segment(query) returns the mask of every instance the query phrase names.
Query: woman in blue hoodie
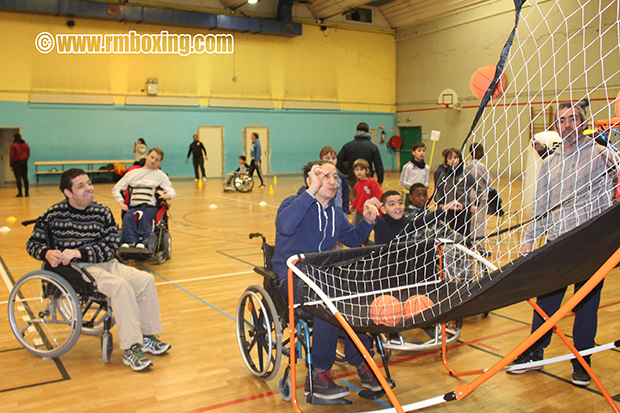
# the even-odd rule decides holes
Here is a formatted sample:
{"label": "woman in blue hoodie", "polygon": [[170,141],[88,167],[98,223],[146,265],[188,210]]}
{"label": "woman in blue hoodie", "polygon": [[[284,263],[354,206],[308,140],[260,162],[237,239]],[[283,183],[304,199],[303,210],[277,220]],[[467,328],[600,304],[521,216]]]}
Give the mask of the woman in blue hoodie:
{"label": "woman in blue hoodie", "polygon": [[[364,206],[363,220],[356,227],[351,224],[341,208],[336,207],[334,199],[338,188],[338,171],[334,165],[326,161],[318,161],[307,164],[302,170],[306,186],[301,188],[296,195],[285,199],[279,207],[276,219],[276,235],[275,250],[272,262],[274,271],[279,275],[281,283],[280,289],[287,298],[287,273],[286,260],[293,255],[332,250],[338,241],[349,247],[359,247],[367,238],[374,227],[380,205],[376,198],[369,199]],[[337,342],[340,327],[315,317],[313,326],[312,354],[313,362],[312,379],[314,396],[323,399],[336,399],[348,396],[350,392],[346,386],[338,386],[332,381],[329,372],[335,360]],[[364,388],[374,391],[382,390],[381,386],[359,351],[347,336],[345,342],[345,354],[349,363],[356,366]],[[365,346],[370,349],[370,341],[365,334],[357,334]],[[304,395],[309,393],[309,375],[307,375]]]}

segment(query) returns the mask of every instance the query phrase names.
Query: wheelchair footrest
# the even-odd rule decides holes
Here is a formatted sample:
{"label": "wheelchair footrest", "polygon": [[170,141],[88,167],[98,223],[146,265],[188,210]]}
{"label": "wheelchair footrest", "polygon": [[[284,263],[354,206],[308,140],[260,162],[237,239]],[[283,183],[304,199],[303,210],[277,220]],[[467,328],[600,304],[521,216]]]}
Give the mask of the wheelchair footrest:
{"label": "wheelchair footrest", "polygon": [[[360,391],[358,394],[360,397],[372,400],[376,400],[382,397],[386,394],[384,390],[378,391],[377,392],[367,389]],[[391,385],[393,388],[392,384]]]}
{"label": "wheelchair footrest", "polygon": [[352,401],[343,398],[333,399],[325,399],[319,398],[309,394],[306,399],[307,403],[314,405],[349,405],[353,403]]}
{"label": "wheelchair footrest", "polygon": [[122,254],[143,255],[149,255],[152,251],[148,248],[125,247],[123,248],[119,248],[119,253]]}

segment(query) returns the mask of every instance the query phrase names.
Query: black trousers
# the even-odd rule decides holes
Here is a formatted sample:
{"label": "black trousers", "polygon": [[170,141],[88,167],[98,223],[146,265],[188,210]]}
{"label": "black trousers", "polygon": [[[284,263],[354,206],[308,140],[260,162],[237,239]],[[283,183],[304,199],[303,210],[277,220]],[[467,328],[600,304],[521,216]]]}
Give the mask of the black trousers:
{"label": "black trousers", "polygon": [[250,170],[249,172],[252,177],[254,176],[254,171],[257,171],[259,179],[260,179],[261,183],[261,185],[264,185],[263,175],[262,174],[260,166],[260,160],[258,163],[253,159],[252,158],[250,165]]}
{"label": "black trousers", "polygon": [[25,195],[28,196],[29,194],[28,168],[27,164],[27,160],[20,160],[14,162],[13,166],[13,170],[16,180],[17,189],[19,194],[22,194],[22,180],[23,182],[23,186],[25,191]]}
{"label": "black trousers", "polygon": [[202,173],[202,177],[206,177],[204,163],[204,158],[200,157],[200,158],[193,157],[193,164],[195,173],[195,177],[196,179],[200,179],[199,172],[199,167]]}

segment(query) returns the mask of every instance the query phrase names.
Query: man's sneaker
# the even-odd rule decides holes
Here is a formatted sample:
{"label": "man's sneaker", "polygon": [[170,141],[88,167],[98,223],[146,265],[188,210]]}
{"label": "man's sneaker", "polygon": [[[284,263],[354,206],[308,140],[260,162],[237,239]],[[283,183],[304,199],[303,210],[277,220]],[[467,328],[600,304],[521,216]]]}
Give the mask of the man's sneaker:
{"label": "man's sneaker", "polygon": [[123,364],[128,366],[135,371],[139,371],[149,367],[153,366],[153,364],[145,355],[140,345],[139,344],[135,344],[129,349],[124,350],[123,357]]}
{"label": "man's sneaker", "polygon": [[121,244],[120,248],[129,248],[129,244],[128,243],[125,243]]}
{"label": "man's sneaker", "polygon": [[[314,368],[312,371],[312,377],[313,395],[318,398],[331,400],[345,397],[350,395],[349,387],[336,385],[331,378],[330,373],[320,368]],[[304,391],[304,398],[310,393],[310,373],[307,373]]]}
{"label": "man's sneaker", "polygon": [[206,181],[206,177],[203,176],[202,179],[204,181]]}
{"label": "man's sneaker", "polygon": [[136,248],[145,249],[146,249],[146,248],[145,244],[141,243],[137,243],[135,246]]}
{"label": "man's sneaker", "polygon": [[200,180],[197,178],[195,178],[194,181],[197,182]]}
{"label": "man's sneaker", "polygon": [[[576,360],[571,360],[572,366],[572,375],[571,380],[574,385],[581,387],[585,387],[589,385],[591,381],[591,377],[581,364]],[[588,363],[590,366],[590,361],[588,357],[584,357]]]}
{"label": "man's sneaker", "polygon": [[262,183],[259,187],[259,189],[264,188],[265,188],[265,185],[263,184]]}
{"label": "man's sneaker", "polygon": [[357,373],[361,380],[362,386],[364,388],[376,392],[382,391],[383,389],[380,383],[372,370],[366,362],[367,361],[363,361],[357,368]]}
{"label": "man's sneaker", "polygon": [[522,374],[528,371],[542,370],[543,366],[529,367],[526,364],[530,363],[543,360],[544,356],[544,353],[542,349],[532,350],[528,349],[514,360],[514,361],[507,366],[510,367],[517,365],[523,365],[523,367],[519,369],[515,370],[509,370],[508,373],[515,374]]}
{"label": "man's sneaker", "polygon": [[171,348],[171,345],[160,341],[158,338],[153,335],[149,336],[144,336],[143,338],[142,351],[151,353],[157,355],[163,354]]}

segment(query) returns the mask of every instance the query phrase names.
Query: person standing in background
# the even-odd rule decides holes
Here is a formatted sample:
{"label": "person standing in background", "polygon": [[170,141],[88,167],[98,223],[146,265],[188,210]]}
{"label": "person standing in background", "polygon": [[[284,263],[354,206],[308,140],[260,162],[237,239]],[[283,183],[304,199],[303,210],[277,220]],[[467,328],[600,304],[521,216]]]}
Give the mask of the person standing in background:
{"label": "person standing in background", "polygon": [[187,164],[191,153],[193,157],[193,163],[195,175],[195,181],[199,181],[200,178],[199,173],[199,167],[202,173],[202,180],[206,182],[206,176],[205,172],[204,161],[208,159],[206,150],[201,142],[200,142],[197,134],[193,134],[193,141],[190,145],[187,156],[186,163]]}
{"label": "person standing in background", "polygon": [[430,169],[424,160],[426,149],[425,145],[421,142],[415,142],[412,147],[412,159],[403,166],[400,178],[399,184],[404,188],[403,192],[403,196],[405,199],[405,208],[410,205],[408,196],[410,187],[415,183],[421,183],[425,185],[428,190],[429,186],[429,175]]}
{"label": "person standing in background", "polygon": [[147,146],[144,139],[143,138],[139,138],[136,143],[134,143],[133,153],[135,154],[134,159],[134,165],[139,165],[141,160],[145,158],[147,150]]}
{"label": "person standing in background", "polygon": [[486,167],[481,160],[484,156],[484,148],[482,144],[478,143],[473,143],[470,147],[470,153],[473,159],[465,163],[464,170],[467,182],[466,186],[469,193],[469,198],[476,207],[476,211],[472,214],[471,221],[469,224],[470,232],[477,250],[484,258],[489,256],[481,242],[476,242],[476,240],[481,240],[486,235],[486,217],[488,209],[488,199],[489,187],[491,184],[491,177]]}
{"label": "person standing in background", "polygon": [[28,170],[27,163],[30,156],[30,150],[28,144],[22,139],[21,134],[17,133],[14,136],[14,141],[10,146],[10,166],[15,175],[18,192],[17,197],[23,197],[22,188],[22,180],[26,197],[29,197],[29,191]]}
{"label": "person standing in background", "polygon": [[261,147],[258,134],[254,132],[251,136],[252,143],[251,152],[250,174],[253,178],[254,171],[257,171],[261,182],[260,188],[265,188],[262,172],[260,167],[261,159]]}
{"label": "person standing in background", "polygon": [[345,174],[352,194],[354,193],[354,187],[357,181],[353,165],[356,160],[361,158],[367,161],[369,165],[369,177],[373,177],[376,171],[377,177],[376,179],[380,186],[384,179],[384,169],[378,147],[371,141],[371,135],[369,132],[369,125],[363,121],[357,125],[353,140],[345,144],[337,156],[337,166],[338,170]]}

